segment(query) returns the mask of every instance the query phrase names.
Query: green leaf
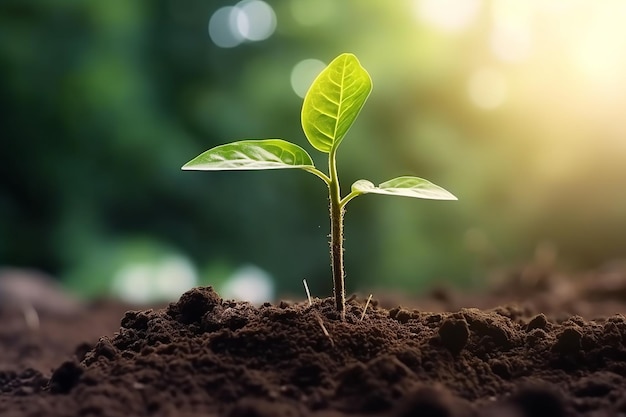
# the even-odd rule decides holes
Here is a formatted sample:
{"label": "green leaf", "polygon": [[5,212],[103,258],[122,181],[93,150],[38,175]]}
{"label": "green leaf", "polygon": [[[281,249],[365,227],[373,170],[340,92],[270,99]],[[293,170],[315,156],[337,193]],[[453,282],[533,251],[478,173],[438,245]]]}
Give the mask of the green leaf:
{"label": "green leaf", "polygon": [[304,149],[292,143],[279,139],[266,139],[262,140],[248,140],[233,142],[215,147],[201,154],[184,165],[182,170],[201,170],[210,171],[233,170],[263,170],[296,168],[305,169],[314,167],[311,157]]}
{"label": "green leaf", "polygon": [[442,188],[422,178],[407,176],[403,176],[392,179],[381,184],[377,187],[369,181],[361,179],[355,182],[352,186],[352,191],[361,194],[374,193],[378,194],[404,196],[416,198],[442,200],[457,200],[457,198],[449,192]]}
{"label": "green leaf", "polygon": [[372,82],[368,73],[360,64],[357,58],[353,54],[344,53],[332,61],[318,76],[313,82],[304,99],[301,116],[302,126],[306,136],[312,146],[322,152],[329,153],[338,146],[358,115],[372,89]]}

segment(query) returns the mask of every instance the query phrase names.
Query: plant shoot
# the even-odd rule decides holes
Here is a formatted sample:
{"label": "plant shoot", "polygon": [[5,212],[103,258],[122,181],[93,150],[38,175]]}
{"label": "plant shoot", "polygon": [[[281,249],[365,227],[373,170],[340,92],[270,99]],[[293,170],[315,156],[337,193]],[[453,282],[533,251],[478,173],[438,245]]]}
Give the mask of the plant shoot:
{"label": "plant shoot", "polygon": [[331,232],[330,237],[330,250],[335,304],[341,318],[345,318],[345,295],[343,249],[343,225],[345,208],[349,201],[360,195],[369,193],[439,200],[456,200],[455,196],[442,188],[424,179],[411,176],[402,176],[384,182],[376,186],[369,180],[362,179],[355,182],[347,195],[342,197],[336,162],[336,154],[339,146],[360,112],[372,89],[372,82],[368,73],[353,54],[344,53],[333,60],[315,79],[304,98],[301,114],[302,128],[310,144],[319,151],[328,154],[328,172],[324,173],[316,168],[310,155],[298,145],[279,139],[244,140],[217,146],[201,154],[184,165],[181,169],[211,171],[236,170],[301,169],[316,175],[327,185],[329,193]]}

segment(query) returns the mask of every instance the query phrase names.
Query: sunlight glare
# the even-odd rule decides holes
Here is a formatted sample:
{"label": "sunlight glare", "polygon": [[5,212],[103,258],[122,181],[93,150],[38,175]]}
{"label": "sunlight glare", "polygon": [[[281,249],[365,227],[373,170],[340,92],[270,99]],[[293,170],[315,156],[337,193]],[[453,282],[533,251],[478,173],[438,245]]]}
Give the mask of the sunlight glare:
{"label": "sunlight glare", "polygon": [[416,0],[415,4],[415,8],[418,18],[438,28],[448,32],[458,32],[466,28],[475,21],[482,5],[481,0]]}
{"label": "sunlight glare", "polygon": [[531,44],[531,23],[533,11],[531,3],[508,0],[501,0],[492,4],[492,8],[494,24],[490,38],[490,44],[492,52],[498,59],[507,62],[519,62],[525,60],[529,55]]}
{"label": "sunlight glare", "polygon": [[587,27],[581,28],[578,42],[573,46],[572,57],[575,64],[581,73],[596,83],[610,86],[622,82],[626,61],[626,2],[619,2],[612,1],[605,3],[598,3],[596,7],[589,9],[590,20]]}

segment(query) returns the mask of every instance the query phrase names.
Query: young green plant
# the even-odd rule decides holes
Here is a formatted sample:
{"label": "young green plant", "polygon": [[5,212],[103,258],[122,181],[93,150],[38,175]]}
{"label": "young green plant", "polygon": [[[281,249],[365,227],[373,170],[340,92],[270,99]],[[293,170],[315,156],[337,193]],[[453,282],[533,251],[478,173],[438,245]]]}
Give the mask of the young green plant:
{"label": "young green plant", "polygon": [[352,185],[350,193],[342,197],[341,193],[336,161],[336,154],[339,146],[360,112],[372,89],[372,82],[368,73],[353,54],[344,53],[333,60],[315,79],[304,98],[301,114],[301,124],[309,143],[316,149],[328,155],[328,174],[318,170],[306,150],[295,144],[279,139],[244,140],[217,146],[201,154],[184,165],[181,169],[211,171],[236,170],[302,169],[315,175],[327,184],[329,194],[331,231],[330,237],[331,259],[335,303],[341,318],[345,318],[345,295],[343,245],[343,225],[345,208],[349,201],[360,195],[369,193],[439,200],[457,200],[454,195],[424,179],[411,176],[402,176],[384,182],[377,186],[365,179],[358,180]]}

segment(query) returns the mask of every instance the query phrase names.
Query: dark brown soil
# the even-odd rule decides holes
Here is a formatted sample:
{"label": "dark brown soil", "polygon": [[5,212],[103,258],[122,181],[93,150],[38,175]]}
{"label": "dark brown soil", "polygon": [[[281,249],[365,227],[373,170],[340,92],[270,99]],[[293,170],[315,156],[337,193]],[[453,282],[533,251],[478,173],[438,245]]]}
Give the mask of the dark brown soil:
{"label": "dark brown soil", "polygon": [[[387,310],[377,303],[369,305],[362,320],[364,300],[350,299],[345,321],[339,321],[330,299],[254,307],[247,303],[222,300],[211,288],[196,288],[182,295],[179,301],[161,309],[120,313],[121,306],[114,304],[95,305],[78,317],[42,315],[39,329],[27,328],[23,316],[11,308],[1,312],[0,416],[196,416],[261,417],[370,415],[375,416],[626,416],[626,325],[624,297],[626,274],[607,287],[603,272],[568,280],[575,286],[577,298],[557,285],[556,277],[511,283],[490,300],[507,300],[526,291],[534,296],[491,309],[462,308],[446,310],[446,306],[461,304],[462,297],[441,290],[413,309],[396,307]],[[570,314],[579,308],[588,313],[584,316]],[[429,305],[429,313],[418,306]]]}

